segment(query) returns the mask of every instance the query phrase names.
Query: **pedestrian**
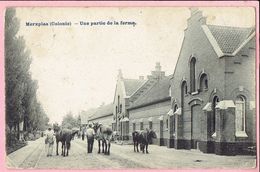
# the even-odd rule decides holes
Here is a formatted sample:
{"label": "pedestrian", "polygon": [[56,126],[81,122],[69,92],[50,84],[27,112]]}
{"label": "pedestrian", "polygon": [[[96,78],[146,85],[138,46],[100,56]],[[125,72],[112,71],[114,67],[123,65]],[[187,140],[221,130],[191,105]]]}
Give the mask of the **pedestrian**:
{"label": "pedestrian", "polygon": [[52,156],[54,141],[54,132],[51,127],[49,127],[46,133],[45,146],[47,150],[46,149],[47,153],[47,157]]}
{"label": "pedestrian", "polygon": [[94,129],[92,128],[92,124],[89,124],[89,126],[87,130],[86,131],[87,141],[88,153],[92,153],[94,141],[94,137],[95,133]]}
{"label": "pedestrian", "polygon": [[86,128],[84,127],[82,131],[82,140],[84,141],[85,134],[86,132]]}

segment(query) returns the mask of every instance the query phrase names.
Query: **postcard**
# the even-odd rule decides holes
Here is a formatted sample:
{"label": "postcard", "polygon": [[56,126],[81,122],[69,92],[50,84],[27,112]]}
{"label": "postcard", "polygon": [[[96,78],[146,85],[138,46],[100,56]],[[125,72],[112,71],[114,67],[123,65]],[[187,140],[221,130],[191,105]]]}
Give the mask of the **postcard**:
{"label": "postcard", "polygon": [[259,130],[259,38],[259,12],[256,2],[230,3],[225,6],[218,3],[203,2],[190,4],[183,2],[176,3],[156,2],[126,2],[122,4],[115,2],[67,2],[31,3],[25,4],[9,2],[3,5],[1,9],[3,21],[3,55],[1,66],[4,78],[1,82],[3,97],[3,135],[4,140],[3,153],[3,166],[4,170],[33,169],[53,170],[57,169],[82,170],[148,169],[167,170],[245,170],[258,171]]}

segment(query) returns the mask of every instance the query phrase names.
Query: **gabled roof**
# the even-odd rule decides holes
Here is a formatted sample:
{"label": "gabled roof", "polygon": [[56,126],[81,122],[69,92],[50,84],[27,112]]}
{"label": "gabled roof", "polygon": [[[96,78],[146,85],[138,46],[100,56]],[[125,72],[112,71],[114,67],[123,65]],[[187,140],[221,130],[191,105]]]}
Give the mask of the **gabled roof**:
{"label": "gabled roof", "polygon": [[112,115],[113,115],[113,105],[111,102],[111,104],[100,106],[102,107],[97,108],[96,112],[90,117],[89,116],[89,120],[91,120],[107,116]]}
{"label": "gabled roof", "polygon": [[145,82],[146,82],[146,80],[136,79],[123,79],[124,84],[125,88],[126,96],[130,96],[131,95]]}
{"label": "gabled roof", "polygon": [[142,95],[131,105],[129,109],[131,109],[143,106],[157,102],[170,99],[169,93],[170,81],[170,77],[168,77],[158,80],[158,82],[151,87],[153,88],[150,89]]}
{"label": "gabled roof", "polygon": [[94,108],[92,108],[86,111],[82,111],[80,114],[81,122],[81,124],[87,124],[88,122],[89,117],[93,115],[96,111],[98,109]]}
{"label": "gabled roof", "polygon": [[247,42],[251,40],[251,39],[255,34],[255,29],[251,27],[250,28],[232,27],[226,26],[206,25],[202,25],[202,27],[205,33],[213,47],[219,57],[221,57],[225,55],[232,56],[236,55],[236,54]]}

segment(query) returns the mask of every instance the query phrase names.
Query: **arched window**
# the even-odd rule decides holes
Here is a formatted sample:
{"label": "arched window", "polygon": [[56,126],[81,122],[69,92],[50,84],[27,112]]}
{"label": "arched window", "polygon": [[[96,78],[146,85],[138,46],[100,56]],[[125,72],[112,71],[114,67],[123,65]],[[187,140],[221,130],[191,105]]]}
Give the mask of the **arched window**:
{"label": "arched window", "polygon": [[168,129],[168,119],[166,119],[166,129]]}
{"label": "arched window", "polygon": [[184,106],[184,97],[187,93],[187,82],[185,81],[183,81],[181,87],[181,106],[182,110]]}
{"label": "arched window", "polygon": [[[173,120],[172,123],[173,121],[172,127],[173,125],[173,132],[174,134],[176,130],[175,129],[175,116],[173,116]],[[175,104],[173,111],[176,112],[178,108],[178,106],[179,105]]]}
{"label": "arched window", "polygon": [[237,97],[235,102],[236,106],[236,118],[235,123],[236,121],[236,131],[245,131],[245,121],[246,107],[245,109],[246,105],[246,102],[245,97],[240,95],[240,96]]}
{"label": "arched window", "polygon": [[119,113],[122,113],[122,104],[120,104]]}
{"label": "arched window", "polygon": [[117,105],[118,109],[118,112],[116,113],[120,113],[120,107],[119,109],[120,105],[120,96],[118,94],[118,102],[117,100],[118,106]]}
{"label": "arched window", "polygon": [[194,90],[196,89],[195,86],[196,82],[195,84],[195,67],[196,61],[195,57],[193,57],[190,62],[190,91],[191,93],[196,91]]}
{"label": "arched window", "polygon": [[200,90],[203,91],[208,89],[208,79],[206,74],[202,74],[200,78]]}
{"label": "arched window", "polygon": [[217,96],[216,95],[213,99],[212,106],[212,111],[213,113],[211,121],[211,134],[215,133],[216,132],[215,128],[216,122],[216,107],[219,101],[219,97]]}

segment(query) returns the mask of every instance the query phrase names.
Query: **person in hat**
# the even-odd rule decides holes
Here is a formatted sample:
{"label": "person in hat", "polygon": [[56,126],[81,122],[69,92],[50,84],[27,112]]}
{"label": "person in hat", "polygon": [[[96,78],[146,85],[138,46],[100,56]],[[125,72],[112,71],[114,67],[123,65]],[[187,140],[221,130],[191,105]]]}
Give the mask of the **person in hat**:
{"label": "person in hat", "polygon": [[89,126],[87,130],[86,131],[87,141],[88,153],[92,153],[94,141],[94,138],[95,132],[93,128],[92,124],[89,124]]}
{"label": "person in hat", "polygon": [[52,156],[54,141],[54,132],[51,127],[49,127],[46,133],[46,137],[45,142],[46,147],[47,157]]}

